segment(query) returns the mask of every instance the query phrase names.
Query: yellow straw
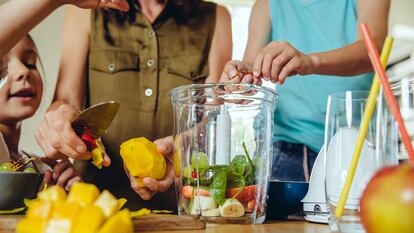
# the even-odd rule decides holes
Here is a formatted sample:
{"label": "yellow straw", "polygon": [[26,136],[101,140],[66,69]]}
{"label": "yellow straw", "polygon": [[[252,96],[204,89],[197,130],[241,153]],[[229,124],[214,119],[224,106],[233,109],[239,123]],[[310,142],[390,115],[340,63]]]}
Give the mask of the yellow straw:
{"label": "yellow straw", "polygon": [[[348,174],[346,178],[344,186],[339,199],[335,214],[337,218],[342,217],[346,201],[348,197],[356,170],[361,152],[364,141],[367,134],[369,124],[373,113],[376,106],[376,102],[379,94],[380,86],[380,81],[378,75],[379,74],[375,74],[368,98],[366,106],[360,126],[357,140],[350,165],[348,170]],[[383,66],[386,67],[391,50],[393,42],[393,37],[387,37],[384,44],[380,58]]]}

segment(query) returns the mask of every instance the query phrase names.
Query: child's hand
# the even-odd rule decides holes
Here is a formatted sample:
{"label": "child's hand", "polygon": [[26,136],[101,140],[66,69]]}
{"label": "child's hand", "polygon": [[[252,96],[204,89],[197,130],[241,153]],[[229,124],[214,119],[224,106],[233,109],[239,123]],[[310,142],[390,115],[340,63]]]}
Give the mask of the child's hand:
{"label": "child's hand", "polygon": [[165,176],[162,180],[157,180],[153,178],[149,177],[144,177],[143,181],[146,187],[139,187],[138,184],[133,176],[130,176],[129,172],[126,166],[124,164],[124,169],[126,173],[130,180],[130,184],[132,189],[144,200],[148,200],[152,199],[154,195],[158,192],[163,192],[167,191],[170,187],[174,180],[173,154],[174,150],[174,145],[173,138],[170,136],[165,138],[159,139],[153,142],[157,145],[158,149],[165,157],[167,165],[167,168]]}
{"label": "child's hand", "polygon": [[249,66],[241,61],[234,60],[226,63],[219,82],[248,83],[257,85],[261,85],[262,82],[261,79],[254,77]]}
{"label": "child's hand", "polygon": [[77,6],[81,8],[87,8],[85,9],[103,7],[117,9],[123,11],[128,11],[129,9],[129,5],[127,1],[125,0],[64,0],[65,3],[72,4]]}
{"label": "child's hand", "polygon": [[270,80],[275,83],[277,82],[284,83],[286,77],[293,75],[299,74],[303,75],[311,73],[314,67],[317,63],[316,58],[310,55],[304,54],[296,49],[291,45],[287,42],[272,42],[264,48],[261,51],[257,56],[254,63],[253,68],[253,77],[259,77],[263,76],[265,80]]}
{"label": "child's hand", "polygon": [[46,158],[42,158],[41,161],[49,165],[52,169],[45,172],[44,181],[46,183],[49,185],[57,185],[64,188],[65,188],[68,192],[70,188],[75,182],[82,181],[81,177],[77,175],[77,174],[72,164],[68,159],[64,159],[59,162],[56,161],[51,159]]}

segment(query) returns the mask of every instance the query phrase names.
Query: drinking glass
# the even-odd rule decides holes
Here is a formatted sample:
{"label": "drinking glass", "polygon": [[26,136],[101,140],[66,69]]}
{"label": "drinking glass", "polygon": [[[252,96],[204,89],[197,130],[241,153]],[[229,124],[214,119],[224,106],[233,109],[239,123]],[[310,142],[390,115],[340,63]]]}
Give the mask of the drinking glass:
{"label": "drinking glass", "polygon": [[348,91],[329,95],[328,100],[326,117],[325,138],[325,156],[326,176],[325,185],[328,204],[330,215],[330,225],[332,230],[338,230],[341,232],[364,232],[359,215],[359,204],[360,198],[367,184],[374,174],[377,171],[384,166],[398,163],[398,133],[397,126],[383,99],[382,94],[379,95],[377,104],[368,127],[367,135],[365,139],[356,171],[342,217],[338,219],[335,216],[335,212],[341,192],[344,186],[355,145],[358,136],[358,132],[363,114],[367,103],[368,92],[364,91]]}

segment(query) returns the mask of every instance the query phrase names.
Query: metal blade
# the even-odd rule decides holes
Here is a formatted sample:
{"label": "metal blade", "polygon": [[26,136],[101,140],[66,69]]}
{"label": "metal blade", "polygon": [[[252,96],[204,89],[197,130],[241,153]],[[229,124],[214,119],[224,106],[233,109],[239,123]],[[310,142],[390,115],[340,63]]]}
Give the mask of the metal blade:
{"label": "metal blade", "polygon": [[90,107],[81,112],[72,122],[72,126],[78,135],[83,134],[86,130],[92,137],[98,138],[105,134],[110,125],[115,117],[119,109],[120,104],[112,101],[110,102],[106,102],[97,104]]}

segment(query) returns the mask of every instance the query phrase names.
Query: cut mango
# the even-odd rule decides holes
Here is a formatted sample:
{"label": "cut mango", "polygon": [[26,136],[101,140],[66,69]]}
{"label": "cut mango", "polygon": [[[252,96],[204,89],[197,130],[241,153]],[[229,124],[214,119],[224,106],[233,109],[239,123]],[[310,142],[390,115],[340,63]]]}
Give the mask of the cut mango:
{"label": "cut mango", "polygon": [[67,202],[72,203],[76,203],[82,206],[90,205],[93,204],[99,195],[99,189],[94,185],[80,182],[76,182],[78,183],[73,184],[69,193],[68,197]]}
{"label": "cut mango", "polygon": [[39,199],[45,201],[54,201],[52,202],[59,201],[57,202],[65,201],[67,196],[65,190],[61,187],[55,185],[39,193],[38,196]]}
{"label": "cut mango", "polygon": [[75,203],[69,203],[63,202],[61,203],[56,203],[54,206],[51,216],[51,218],[56,219],[69,219],[73,221],[76,220],[81,210],[79,205]]}
{"label": "cut mango", "polygon": [[121,211],[120,211],[114,215],[109,219],[108,220],[98,232],[99,233],[115,233],[113,232],[122,233],[133,233],[133,227],[131,219],[129,210],[125,209]]}
{"label": "cut mango", "polygon": [[105,217],[102,211],[99,207],[91,205],[88,205],[83,208],[81,212],[76,221],[75,229],[71,232],[74,233],[89,233],[96,232],[103,223],[105,221]]}
{"label": "cut mango", "polygon": [[127,200],[128,199],[123,198],[119,198],[121,199],[118,199],[118,210],[122,209],[122,207],[126,204]]}
{"label": "cut mango", "polygon": [[46,224],[46,220],[37,218],[25,218],[18,223],[16,229],[16,233],[41,233],[45,230]]}
{"label": "cut mango", "polygon": [[94,164],[97,168],[102,169],[102,165],[104,161],[103,158],[103,151],[105,150],[103,145],[100,140],[95,140],[96,148],[92,150],[92,164]]}
{"label": "cut mango", "polygon": [[151,210],[146,208],[142,208],[136,211],[132,211],[130,214],[131,218],[139,217],[141,216],[145,216],[151,214]]}
{"label": "cut mango", "polygon": [[118,205],[119,207],[118,201],[109,191],[105,190],[101,193],[101,194],[96,200],[94,204],[94,205],[98,207],[102,210],[104,214],[107,218],[111,216],[117,211],[118,211]]}
{"label": "cut mango", "polygon": [[134,138],[122,143],[121,145],[120,152],[122,158],[131,175],[135,178],[137,182],[139,187],[144,187],[145,185],[142,180],[143,178],[147,177],[151,177],[156,179],[160,179],[164,178],[166,171],[166,161],[163,155],[159,152],[157,147],[154,143],[143,137],[138,138]]}
{"label": "cut mango", "polygon": [[45,233],[71,233],[72,229],[74,225],[73,221],[72,221],[69,219],[50,219],[46,227]]}
{"label": "cut mango", "polygon": [[30,207],[27,212],[27,217],[30,218],[37,218],[41,219],[46,220],[50,217],[52,211],[53,205],[54,204],[50,201],[35,200],[31,201]]}

